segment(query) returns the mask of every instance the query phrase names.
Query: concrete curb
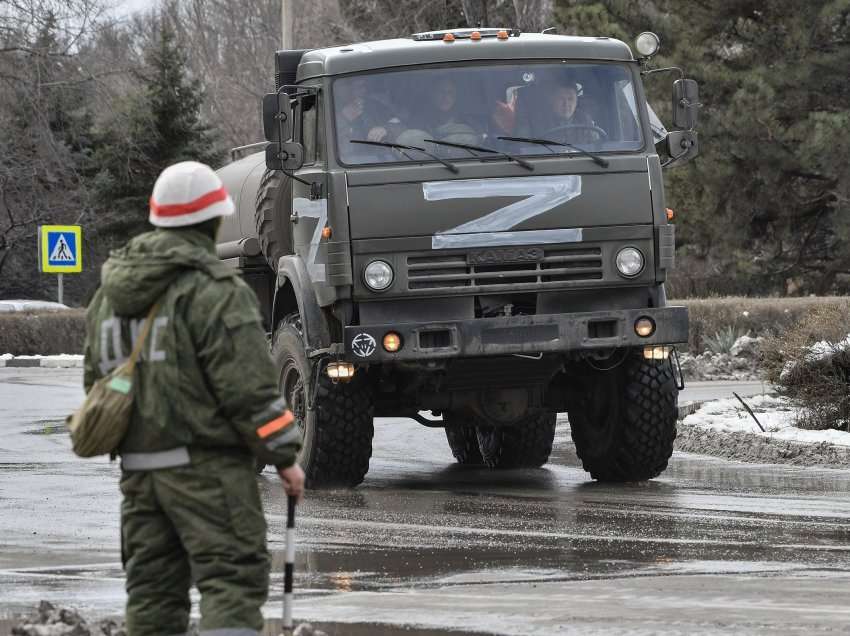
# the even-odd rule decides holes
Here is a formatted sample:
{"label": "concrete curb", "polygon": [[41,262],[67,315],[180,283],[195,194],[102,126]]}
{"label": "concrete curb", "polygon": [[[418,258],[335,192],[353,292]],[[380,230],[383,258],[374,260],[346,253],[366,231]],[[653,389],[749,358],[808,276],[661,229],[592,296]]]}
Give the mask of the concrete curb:
{"label": "concrete curb", "polygon": [[678,421],[682,421],[686,417],[694,413],[698,410],[704,405],[704,401],[695,401],[691,402],[687,402],[678,406]]}
{"label": "concrete curb", "polygon": [[732,433],[705,429],[693,426],[680,427],[674,445],[676,451],[691,453],[745,463],[766,464],[779,464],[799,466],[813,466],[845,469],[850,468],[850,447],[834,445],[824,442],[809,444],[766,437],[750,433],[736,432]]}
{"label": "concrete curb", "polygon": [[691,402],[679,406],[679,424],[673,450],[745,463],[808,466],[845,469],[850,468],[850,447],[835,445],[828,442],[808,443],[773,438],[746,432],[727,432],[704,428],[692,425],[683,426],[681,421],[701,408],[707,402]]}
{"label": "concrete curb", "polygon": [[13,368],[83,368],[83,355],[69,355],[65,354],[50,356],[13,356],[9,354],[0,355],[0,368],[6,367]]}

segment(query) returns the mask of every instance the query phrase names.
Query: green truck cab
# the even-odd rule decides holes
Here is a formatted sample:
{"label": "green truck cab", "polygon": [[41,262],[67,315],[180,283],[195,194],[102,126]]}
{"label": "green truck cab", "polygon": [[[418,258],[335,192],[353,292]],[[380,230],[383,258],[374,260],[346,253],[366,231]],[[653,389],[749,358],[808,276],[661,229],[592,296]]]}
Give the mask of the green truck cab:
{"label": "green truck cab", "polygon": [[239,209],[221,228],[219,256],[239,269],[260,300],[280,374],[280,386],[304,431],[301,459],[311,485],[357,485],[368,471],[375,417],[408,417],[428,427],[443,428],[457,462],[503,468],[545,465],[554,441],[556,414],[567,411],[578,454],[593,478],[613,481],[650,479],[663,471],[672,452],[681,382],[673,345],[688,341],[687,309],[668,305],[663,284],[674,263],[674,231],[665,206],[662,170],[696,156],[696,82],[682,78],[673,82],[673,131],[668,132],[648,106],[641,79],[649,70],[646,60],[658,43],[652,34],[641,34],[637,47],[647,52],[641,60],[620,40],[483,29],[421,33],[405,38],[314,50],[276,52],[276,91],[262,100],[266,140],[260,151],[235,161],[218,171]]}

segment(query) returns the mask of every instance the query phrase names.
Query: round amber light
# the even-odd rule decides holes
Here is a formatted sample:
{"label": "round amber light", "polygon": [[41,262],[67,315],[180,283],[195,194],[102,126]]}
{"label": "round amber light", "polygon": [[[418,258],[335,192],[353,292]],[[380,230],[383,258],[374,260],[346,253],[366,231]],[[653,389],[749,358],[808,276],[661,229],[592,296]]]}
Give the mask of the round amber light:
{"label": "round amber light", "polygon": [[636,334],[641,337],[650,337],[655,331],[656,325],[653,319],[649,317],[641,317],[636,321],[634,326]]}
{"label": "round amber light", "polygon": [[383,338],[383,346],[386,351],[392,353],[396,352],[401,349],[402,344],[400,335],[394,332],[388,332]]}

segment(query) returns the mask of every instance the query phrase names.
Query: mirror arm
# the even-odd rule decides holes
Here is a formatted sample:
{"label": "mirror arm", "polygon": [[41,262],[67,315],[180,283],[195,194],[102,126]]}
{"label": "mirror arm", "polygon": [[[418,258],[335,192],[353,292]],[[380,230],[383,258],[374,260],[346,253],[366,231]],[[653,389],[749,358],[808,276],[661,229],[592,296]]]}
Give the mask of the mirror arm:
{"label": "mirror arm", "polygon": [[684,79],[685,77],[683,70],[679,67],[665,67],[665,68],[642,70],[641,73],[642,76],[665,72],[675,72],[679,75],[679,79]]}
{"label": "mirror arm", "polygon": [[312,186],[314,185],[314,182],[303,179],[293,174],[291,171],[281,170],[282,173],[287,176],[305,185]]}
{"label": "mirror arm", "polygon": [[316,91],[307,91],[291,93],[287,93],[283,89],[287,87],[282,87],[278,90],[278,94],[284,92],[290,99],[294,99],[305,96],[312,95],[316,94]]}
{"label": "mirror arm", "polygon": [[[301,97],[312,95],[314,96],[318,94],[318,87],[298,87],[294,93],[288,93],[285,89],[294,87],[291,85],[283,85],[278,88],[276,92],[279,98],[282,93],[287,95],[290,101],[290,112],[293,101]],[[279,136],[282,144],[284,140],[282,119],[278,116]]]}

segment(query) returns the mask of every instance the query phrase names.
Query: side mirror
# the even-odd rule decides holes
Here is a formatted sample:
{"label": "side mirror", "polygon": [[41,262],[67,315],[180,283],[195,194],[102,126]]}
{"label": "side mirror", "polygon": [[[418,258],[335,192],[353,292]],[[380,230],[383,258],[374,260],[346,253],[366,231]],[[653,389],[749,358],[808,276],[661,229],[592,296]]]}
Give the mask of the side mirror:
{"label": "side mirror", "polygon": [[695,131],[687,130],[681,131],[670,131],[664,141],[665,149],[670,158],[662,164],[662,167],[666,167],[676,164],[682,164],[692,159],[698,155],[699,151],[698,136]]}
{"label": "side mirror", "polygon": [[697,121],[698,110],[700,106],[699,99],[699,88],[697,82],[691,79],[678,79],[673,84],[672,105],[673,121],[674,127],[686,130],[692,130],[696,127]]}
{"label": "side mirror", "polygon": [[274,143],[279,143],[290,140],[292,135],[291,124],[291,111],[289,94],[284,93],[270,93],[263,96],[263,121],[264,135],[267,141]]}
{"label": "side mirror", "polygon": [[292,171],[297,170],[303,166],[304,162],[304,149],[301,143],[295,142],[285,142],[281,143],[273,142],[266,145],[266,165],[269,170],[279,170]]}

